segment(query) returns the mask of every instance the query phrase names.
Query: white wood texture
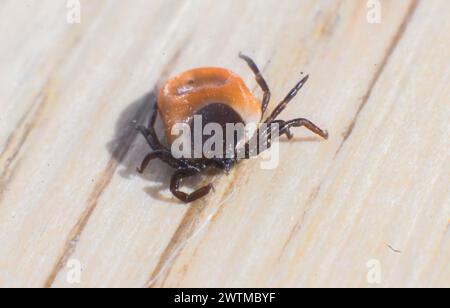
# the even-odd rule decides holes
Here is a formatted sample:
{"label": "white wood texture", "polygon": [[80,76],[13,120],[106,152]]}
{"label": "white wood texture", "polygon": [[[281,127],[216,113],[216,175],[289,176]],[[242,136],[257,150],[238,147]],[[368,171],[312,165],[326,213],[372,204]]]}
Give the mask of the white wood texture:
{"label": "white wood texture", "polygon": [[[390,287],[450,286],[450,235],[449,231],[450,137],[450,2],[446,0],[409,0],[381,1],[381,24],[367,23],[367,1],[354,0],[257,1],[105,0],[81,1],[81,24],[68,24],[66,2],[56,0],[0,1],[0,286],[65,287]],[[149,109],[152,90],[169,76],[197,66],[223,66],[239,72],[257,95],[261,94],[247,66],[236,57],[240,50],[255,58],[272,90],[271,109],[290,89],[305,71],[312,78],[283,114],[283,118],[307,117],[330,132],[330,140],[323,142],[298,129],[294,141],[280,143],[280,166],[274,170],[261,170],[258,159],[244,162],[229,174],[203,179],[213,181],[217,192],[188,206],[175,201],[167,190],[171,169],[157,162],[141,177],[134,170],[149,149],[133,130],[132,120],[141,120]],[[80,284],[71,284],[69,260],[77,260],[83,265]],[[367,277],[371,259],[380,263],[381,284],[371,284]]]}

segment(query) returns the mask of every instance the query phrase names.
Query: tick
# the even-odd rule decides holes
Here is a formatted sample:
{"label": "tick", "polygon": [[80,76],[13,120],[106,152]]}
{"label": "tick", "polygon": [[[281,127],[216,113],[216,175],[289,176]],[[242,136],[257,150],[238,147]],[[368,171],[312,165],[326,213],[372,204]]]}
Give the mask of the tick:
{"label": "tick", "polygon": [[[183,179],[197,175],[208,169],[217,169],[227,172],[241,159],[236,155],[232,157],[207,157],[203,155],[197,158],[187,157],[176,158],[169,147],[163,144],[157,135],[155,129],[156,120],[159,113],[164,127],[167,145],[172,145],[177,138],[171,132],[175,124],[184,123],[193,127],[193,119],[197,116],[201,116],[203,127],[209,123],[216,123],[224,128],[231,123],[253,124],[257,127],[252,136],[265,135],[268,149],[271,145],[272,127],[276,126],[278,130],[278,136],[286,135],[290,140],[293,136],[290,128],[297,127],[304,127],[323,138],[328,139],[328,133],[317,126],[307,119],[301,118],[285,121],[277,118],[308,80],[309,76],[302,78],[288,94],[266,118],[265,115],[271,96],[269,88],[256,64],[250,57],[240,54],[239,57],[245,61],[253,72],[257,82],[263,92],[262,102],[256,98],[238,75],[227,69],[210,67],[198,68],[184,72],[166,82],[160,89],[159,96],[151,115],[147,126],[140,125],[136,128],[145,138],[153,151],[146,156],[137,171],[142,174],[153,159],[159,159],[176,170],[171,178],[170,190],[174,196],[185,203],[189,203],[204,197],[213,189],[213,185],[209,184],[189,193],[184,192],[179,188]],[[249,140],[244,143],[245,152],[245,158],[249,158]],[[229,144],[224,138],[223,142],[226,149]],[[234,153],[238,145],[233,144]],[[256,156],[262,151],[258,147]]]}

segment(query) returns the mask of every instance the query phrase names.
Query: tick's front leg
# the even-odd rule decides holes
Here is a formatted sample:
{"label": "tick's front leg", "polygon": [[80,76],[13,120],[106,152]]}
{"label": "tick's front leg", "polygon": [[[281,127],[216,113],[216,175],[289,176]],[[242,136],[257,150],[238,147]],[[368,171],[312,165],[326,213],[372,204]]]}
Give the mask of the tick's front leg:
{"label": "tick's front leg", "polygon": [[171,182],[170,189],[173,195],[177,198],[183,202],[188,203],[195,201],[204,197],[213,189],[213,185],[211,184],[204,186],[189,194],[183,192],[179,189],[182,179],[199,174],[201,170],[191,169],[180,169],[175,172],[172,177]]}
{"label": "tick's front leg", "polygon": [[137,171],[142,174],[148,166],[151,161],[155,159],[159,159],[174,168],[180,168],[183,162],[182,160],[178,160],[174,158],[170,152],[166,149],[161,149],[163,150],[157,150],[148,154],[144,159],[141,164],[141,166],[137,168]]}

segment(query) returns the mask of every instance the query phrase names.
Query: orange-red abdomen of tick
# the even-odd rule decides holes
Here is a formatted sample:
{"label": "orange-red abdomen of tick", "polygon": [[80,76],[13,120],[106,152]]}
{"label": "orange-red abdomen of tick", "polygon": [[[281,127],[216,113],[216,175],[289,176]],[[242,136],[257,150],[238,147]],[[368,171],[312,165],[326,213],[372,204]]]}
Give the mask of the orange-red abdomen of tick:
{"label": "orange-red abdomen of tick", "polygon": [[251,92],[240,77],[232,71],[222,68],[197,68],[180,74],[166,82],[160,90],[158,102],[158,109],[160,113],[166,133],[167,140],[171,143],[176,136],[172,136],[171,131],[174,124],[181,123],[189,124],[194,115],[199,113],[205,108],[212,104],[219,104],[232,109],[240,118],[244,124],[253,124],[257,125],[261,120],[262,114],[261,103]]}

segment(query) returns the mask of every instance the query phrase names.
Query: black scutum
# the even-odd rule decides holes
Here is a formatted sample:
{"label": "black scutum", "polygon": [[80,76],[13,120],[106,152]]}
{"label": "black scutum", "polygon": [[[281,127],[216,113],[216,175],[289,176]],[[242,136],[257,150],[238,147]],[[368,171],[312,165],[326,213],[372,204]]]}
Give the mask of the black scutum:
{"label": "black scutum", "polygon": [[195,113],[195,115],[198,115],[202,117],[202,132],[195,132],[195,127],[192,119],[190,123],[192,135],[191,143],[193,148],[194,137],[197,133],[202,136],[202,147],[205,141],[212,137],[208,135],[204,136],[203,133],[205,126],[209,123],[215,123],[219,124],[222,128],[223,136],[223,143],[224,155],[227,148],[230,148],[236,145],[241,136],[240,137],[236,131],[234,134],[234,144],[227,144],[226,139],[226,124],[230,123],[232,124],[236,124],[240,123],[244,124],[244,122],[240,115],[233,109],[227,105],[220,103],[210,103]]}

